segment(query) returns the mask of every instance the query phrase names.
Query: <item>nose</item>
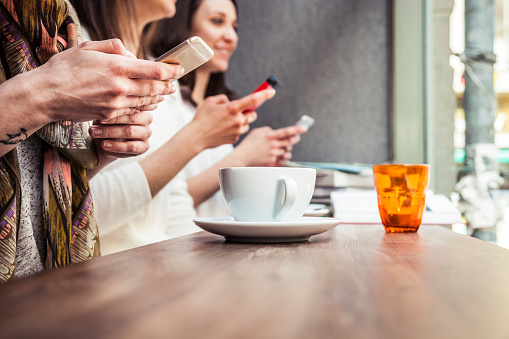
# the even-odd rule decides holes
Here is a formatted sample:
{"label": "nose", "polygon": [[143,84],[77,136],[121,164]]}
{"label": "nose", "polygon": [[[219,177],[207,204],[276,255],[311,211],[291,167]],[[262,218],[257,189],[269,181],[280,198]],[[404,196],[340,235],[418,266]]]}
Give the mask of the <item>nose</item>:
{"label": "nose", "polygon": [[224,35],[224,39],[232,42],[236,42],[238,40],[238,36],[236,31],[234,27],[232,26],[228,26],[225,30]]}

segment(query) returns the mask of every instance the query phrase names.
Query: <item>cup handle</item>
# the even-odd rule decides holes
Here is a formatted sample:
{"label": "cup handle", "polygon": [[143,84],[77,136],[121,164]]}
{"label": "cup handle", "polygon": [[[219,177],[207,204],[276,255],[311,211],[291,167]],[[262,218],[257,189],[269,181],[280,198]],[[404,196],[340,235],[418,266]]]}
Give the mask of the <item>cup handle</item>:
{"label": "cup handle", "polygon": [[[296,201],[297,195],[297,187],[296,183],[292,178],[286,177],[280,177],[277,184],[277,189],[274,213],[273,220],[278,221],[283,217],[291,210],[294,205]],[[282,203],[279,202],[282,200]]]}

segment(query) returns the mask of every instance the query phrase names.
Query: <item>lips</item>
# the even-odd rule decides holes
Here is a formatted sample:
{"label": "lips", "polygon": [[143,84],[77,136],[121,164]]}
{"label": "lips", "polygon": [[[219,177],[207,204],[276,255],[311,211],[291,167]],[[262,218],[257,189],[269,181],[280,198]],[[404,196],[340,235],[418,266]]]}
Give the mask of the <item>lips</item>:
{"label": "lips", "polygon": [[217,54],[222,55],[228,57],[231,55],[231,51],[228,49],[220,48],[216,48]]}

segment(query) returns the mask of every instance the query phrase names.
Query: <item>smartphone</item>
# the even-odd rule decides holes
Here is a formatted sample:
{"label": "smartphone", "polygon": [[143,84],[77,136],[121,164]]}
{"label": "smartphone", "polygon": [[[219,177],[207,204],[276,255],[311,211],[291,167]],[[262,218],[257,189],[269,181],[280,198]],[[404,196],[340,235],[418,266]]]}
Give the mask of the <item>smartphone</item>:
{"label": "smartphone", "polygon": [[210,60],[214,54],[213,50],[198,36],[191,37],[157,58],[155,61],[164,62],[170,64],[174,64],[181,65],[185,71],[183,76]]}
{"label": "smartphone", "polygon": [[314,125],[315,121],[316,120],[307,115],[303,115],[294,125],[303,125],[308,127],[308,129],[310,128]]}
{"label": "smartphone", "polygon": [[[277,79],[274,75],[272,75],[266,79],[263,83],[252,92],[253,93],[264,90],[270,88],[276,89],[279,87],[279,83]],[[245,110],[244,112],[247,112],[256,110],[262,104],[255,106]]]}
{"label": "smartphone", "polygon": [[279,87],[279,83],[277,79],[274,75],[271,75],[256,89],[253,92],[253,93],[270,88],[276,89]]}

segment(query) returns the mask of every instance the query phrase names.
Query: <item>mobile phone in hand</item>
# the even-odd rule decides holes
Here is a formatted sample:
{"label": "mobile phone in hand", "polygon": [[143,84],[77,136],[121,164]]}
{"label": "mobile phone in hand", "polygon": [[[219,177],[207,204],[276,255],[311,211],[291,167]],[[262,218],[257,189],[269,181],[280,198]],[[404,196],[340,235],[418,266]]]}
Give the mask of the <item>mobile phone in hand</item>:
{"label": "mobile phone in hand", "polygon": [[[255,89],[252,93],[254,93],[267,89],[271,88],[275,90],[279,87],[279,83],[277,79],[274,75],[272,75],[266,79],[259,87]],[[257,105],[245,110],[244,112],[254,111],[255,110],[261,106],[261,104]]]}
{"label": "mobile phone in hand", "polygon": [[315,122],[315,119],[307,115],[303,115],[294,125],[300,125],[307,126],[309,130],[314,124]]}
{"label": "mobile phone in hand", "polygon": [[253,91],[253,93],[270,88],[276,89],[279,87],[279,83],[277,79],[274,75],[272,75],[266,79],[258,88]]}
{"label": "mobile phone in hand", "polygon": [[211,59],[214,54],[212,49],[197,35],[186,40],[154,60],[156,61],[180,65],[184,68],[185,71],[182,77]]}

